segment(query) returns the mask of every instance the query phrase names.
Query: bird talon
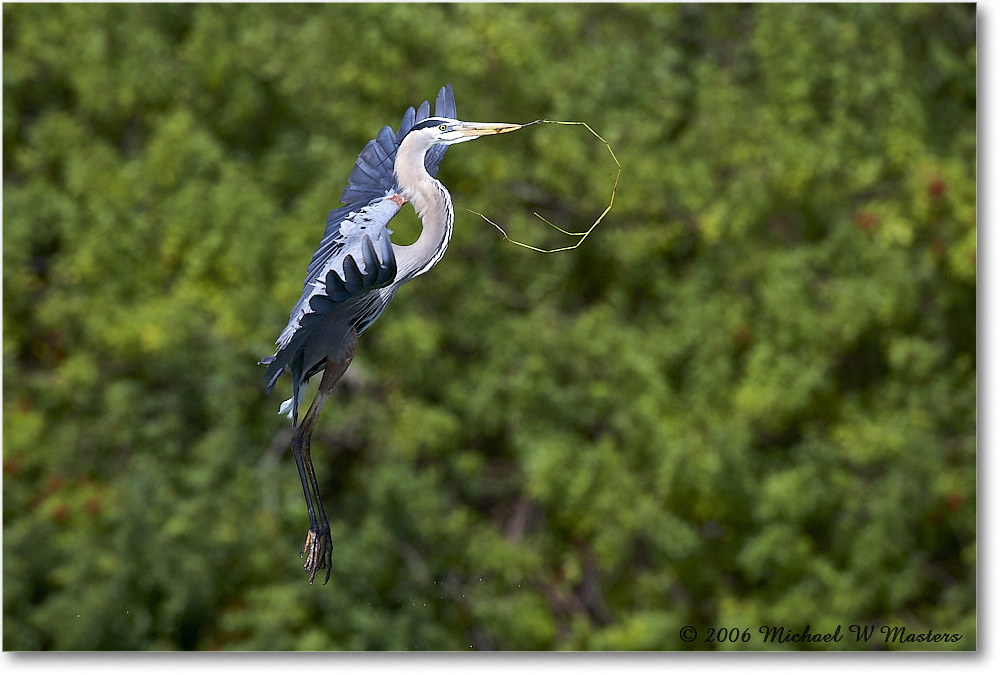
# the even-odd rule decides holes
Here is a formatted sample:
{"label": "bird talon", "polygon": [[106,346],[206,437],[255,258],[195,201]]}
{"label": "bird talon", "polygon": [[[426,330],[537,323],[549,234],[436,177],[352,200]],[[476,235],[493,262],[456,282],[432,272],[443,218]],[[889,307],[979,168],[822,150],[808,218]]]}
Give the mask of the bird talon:
{"label": "bird talon", "polygon": [[310,529],[304,546],[300,554],[300,558],[308,551],[303,570],[309,573],[309,585],[313,584],[317,571],[325,568],[327,570],[325,578],[324,585],[328,582],[332,571],[332,542],[329,530],[317,531]]}

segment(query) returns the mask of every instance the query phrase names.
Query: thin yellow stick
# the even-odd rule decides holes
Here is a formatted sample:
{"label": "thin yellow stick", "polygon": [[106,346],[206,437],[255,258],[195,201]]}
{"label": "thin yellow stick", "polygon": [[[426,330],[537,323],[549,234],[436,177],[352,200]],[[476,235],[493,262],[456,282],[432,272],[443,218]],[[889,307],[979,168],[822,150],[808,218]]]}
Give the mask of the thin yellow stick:
{"label": "thin yellow stick", "polygon": [[568,236],[581,237],[573,244],[551,249],[545,249],[512,239],[501,226],[483,214],[469,209],[464,209],[474,214],[478,215],[497,229],[507,241],[518,246],[541,253],[553,253],[575,249],[581,245],[597,226],[612,209],[619,179],[622,171],[622,167],[609,143],[598,134],[586,122],[566,121],[538,120],[521,126],[524,127],[540,123],[546,123],[566,125],[582,125],[599,140],[606,145],[612,157],[618,168],[609,202],[606,208],[588,229],[581,232],[572,232],[564,229],[554,224],[536,212],[532,213],[538,218],[551,227]]}

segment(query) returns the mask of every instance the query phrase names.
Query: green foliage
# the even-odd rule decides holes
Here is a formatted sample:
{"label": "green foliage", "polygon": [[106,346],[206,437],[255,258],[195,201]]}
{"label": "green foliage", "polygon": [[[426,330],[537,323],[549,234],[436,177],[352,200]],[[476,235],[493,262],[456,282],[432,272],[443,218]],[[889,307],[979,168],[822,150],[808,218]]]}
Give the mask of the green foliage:
{"label": "green foliage", "polygon": [[[3,462],[4,649],[764,649],[763,643],[682,643],[680,628],[783,626],[824,632],[855,623],[963,633],[963,641],[921,645],[933,649],[975,648],[976,492],[976,54],[973,5],[85,5],[4,5]],[[283,326],[323,224],[363,143],[446,82],[453,83],[461,117],[481,121],[583,120],[610,142],[624,167],[614,209],[583,247],[548,257],[505,244],[488,224],[458,208],[455,238],[444,263],[401,292],[363,343],[317,430],[312,452],[334,522],[334,574],[328,586],[307,586],[296,555],[307,527],[285,420],[274,413],[288,386],[266,398],[257,364]],[[450,150],[439,174],[457,204],[488,214],[519,239],[553,247],[567,240],[532,217],[533,209],[568,229],[584,229],[604,208],[616,170],[604,147],[582,128],[543,125]],[[411,215],[392,225],[404,236],[416,232]],[[848,642],[806,648],[881,648]]]}

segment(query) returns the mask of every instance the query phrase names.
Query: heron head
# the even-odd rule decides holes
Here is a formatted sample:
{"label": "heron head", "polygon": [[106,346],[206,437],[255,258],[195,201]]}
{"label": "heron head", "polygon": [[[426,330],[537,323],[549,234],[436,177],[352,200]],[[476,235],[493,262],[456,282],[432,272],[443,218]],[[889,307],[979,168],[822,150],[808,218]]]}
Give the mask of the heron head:
{"label": "heron head", "polygon": [[519,129],[522,125],[514,124],[494,123],[465,122],[458,120],[439,117],[430,117],[418,123],[410,130],[410,134],[418,133],[425,136],[429,145],[450,145],[469,141],[483,136],[501,134]]}

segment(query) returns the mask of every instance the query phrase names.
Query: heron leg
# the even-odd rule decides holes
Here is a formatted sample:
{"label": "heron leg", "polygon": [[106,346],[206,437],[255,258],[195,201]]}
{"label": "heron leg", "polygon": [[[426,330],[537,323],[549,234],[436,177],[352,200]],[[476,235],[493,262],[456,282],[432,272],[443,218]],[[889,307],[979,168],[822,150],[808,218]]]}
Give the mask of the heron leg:
{"label": "heron leg", "polygon": [[323,407],[334,386],[346,371],[353,357],[357,339],[356,332],[352,329],[339,359],[328,358],[318,392],[305,416],[294,434],[291,445],[300,477],[309,515],[310,528],[300,555],[306,557],[304,569],[310,573],[309,584],[313,583],[317,570],[327,568],[324,584],[328,582],[332,569],[332,543],[329,523],[322,500],[311,458],[311,437]]}
{"label": "heron leg", "polygon": [[297,467],[307,507],[309,520],[311,529],[318,529],[318,522],[313,504],[314,500],[312,495],[303,457],[303,443],[302,428],[300,425],[293,436],[291,443],[291,451]]}

